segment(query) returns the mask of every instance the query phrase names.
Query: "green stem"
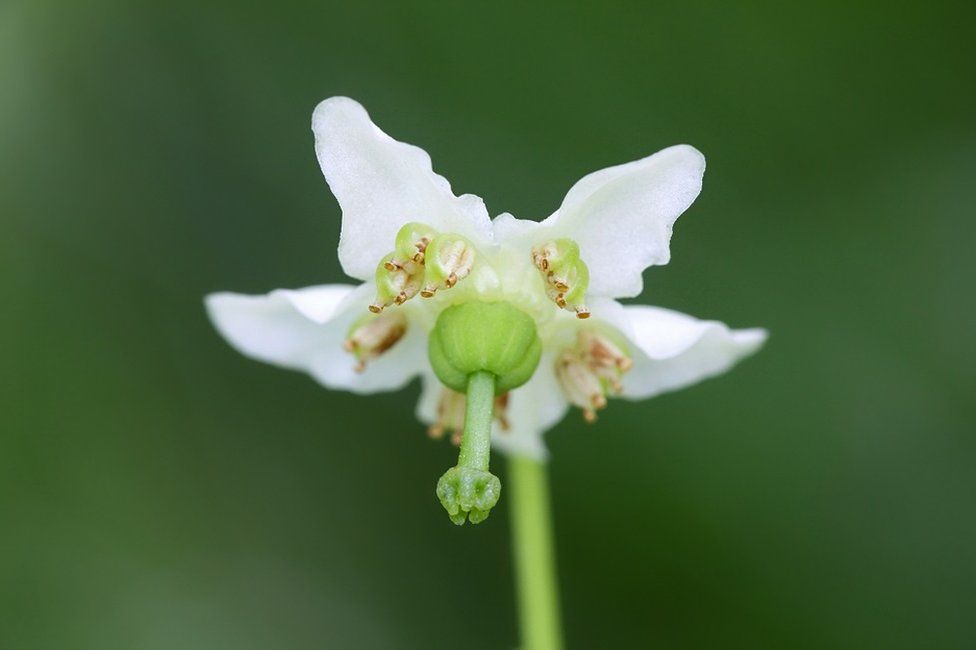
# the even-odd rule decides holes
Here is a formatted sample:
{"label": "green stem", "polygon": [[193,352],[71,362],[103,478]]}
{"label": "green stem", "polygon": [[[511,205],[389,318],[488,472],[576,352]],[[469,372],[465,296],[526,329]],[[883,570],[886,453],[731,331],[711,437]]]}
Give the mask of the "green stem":
{"label": "green stem", "polygon": [[543,462],[520,456],[510,458],[509,477],[513,539],[516,569],[521,632],[523,639],[522,650],[559,650],[563,647],[560,619],[546,466]]}
{"label": "green stem", "polygon": [[494,375],[483,370],[470,374],[467,385],[464,429],[458,459],[458,466],[487,471],[489,467],[491,430],[493,417],[495,381]]}

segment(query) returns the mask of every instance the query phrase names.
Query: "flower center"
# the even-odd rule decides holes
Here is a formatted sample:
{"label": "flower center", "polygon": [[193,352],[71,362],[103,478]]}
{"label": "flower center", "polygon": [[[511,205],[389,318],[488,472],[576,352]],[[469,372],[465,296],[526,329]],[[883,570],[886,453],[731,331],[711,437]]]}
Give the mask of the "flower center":
{"label": "flower center", "polygon": [[556,374],[563,391],[569,401],[583,410],[584,417],[588,423],[596,420],[596,411],[606,407],[608,395],[616,395],[622,391],[622,377],[632,368],[633,362],[625,346],[616,341],[617,337],[590,328],[579,331],[575,345],[564,350],[559,356],[556,363]]}
{"label": "flower center", "polygon": [[[587,267],[579,258],[579,248],[572,240],[560,239],[536,248],[530,257],[515,249],[487,243],[480,249],[463,236],[450,232],[440,232],[422,222],[410,222],[401,227],[395,238],[394,249],[379,260],[375,272],[375,299],[367,306],[374,315],[386,314],[389,307],[400,307],[418,295],[425,299],[425,309],[411,309],[407,317],[416,325],[428,330],[442,311],[455,304],[470,302],[507,302],[528,314],[538,327],[546,327],[558,313],[551,305],[575,311],[580,318],[588,317],[589,313],[582,301],[587,285]],[[374,335],[367,328],[357,338],[350,334],[346,349],[357,354],[361,371],[369,360],[390,348],[398,338],[391,335],[386,346],[360,340]],[[389,327],[401,321],[378,322],[376,328],[385,323]],[[356,323],[357,328],[372,321],[361,320]],[[460,282],[465,284],[462,290],[455,289]]]}

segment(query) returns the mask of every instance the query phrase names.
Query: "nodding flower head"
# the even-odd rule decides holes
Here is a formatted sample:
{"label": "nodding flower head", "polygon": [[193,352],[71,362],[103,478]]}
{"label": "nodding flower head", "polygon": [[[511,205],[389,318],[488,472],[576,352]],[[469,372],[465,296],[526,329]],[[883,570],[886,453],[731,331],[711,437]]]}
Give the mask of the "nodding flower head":
{"label": "nodding flower head", "polygon": [[421,149],[392,139],[372,123],[364,108],[348,97],[323,100],[312,116],[316,153],[324,175],[343,211],[337,257],[346,273],[363,284],[315,286],[297,290],[277,290],[262,296],[221,293],[208,295],[205,304],[216,327],[232,345],[249,357],[308,373],[326,387],[364,393],[399,389],[419,375],[425,383],[417,413],[435,439],[450,431],[460,446],[457,465],[443,475],[435,493],[455,523],[483,521],[498,498],[502,485],[488,470],[489,448],[541,458],[546,455],[541,435],[562,418],[571,404],[580,407],[589,421],[611,398],[640,399],[681,388],[720,373],[763,345],[764,330],[732,330],[717,321],[703,321],[662,308],[618,304],[614,299],[639,295],[644,268],[669,262],[669,242],[675,220],[691,205],[700,190],[705,158],[693,147],[678,144],[647,157],[586,175],[571,188],[557,210],[541,222],[521,220],[505,213],[491,220],[482,200],[471,194],[456,195]]}

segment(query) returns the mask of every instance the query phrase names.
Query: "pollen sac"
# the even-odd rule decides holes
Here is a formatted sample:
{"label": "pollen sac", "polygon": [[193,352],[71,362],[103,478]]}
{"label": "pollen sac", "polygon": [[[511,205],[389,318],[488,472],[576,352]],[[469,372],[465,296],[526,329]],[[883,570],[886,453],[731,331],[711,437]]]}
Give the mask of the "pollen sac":
{"label": "pollen sac", "polygon": [[394,311],[376,315],[368,315],[356,321],[351,327],[343,344],[343,348],[356,358],[356,369],[358,373],[365,370],[367,362],[379,356],[391,348],[403,337],[407,329],[407,320],[402,313]]}
{"label": "pollen sac", "polygon": [[[437,420],[428,427],[428,435],[434,439],[441,439],[446,434],[450,434],[451,443],[456,446],[460,446],[465,419],[466,398],[464,394],[447,388],[443,388],[437,405]],[[493,408],[493,417],[498,423],[502,431],[508,431],[510,427],[506,415],[508,400],[508,392],[495,397]]]}
{"label": "pollen sac", "polygon": [[565,395],[572,404],[584,410],[584,418],[589,422],[596,421],[596,410],[604,408],[606,404],[606,390],[598,375],[590,369],[585,359],[575,349],[562,353],[556,362],[556,374]]}
{"label": "pollen sac", "polygon": [[435,237],[427,244],[424,256],[426,270],[423,286],[420,292],[423,297],[428,298],[433,297],[438,289],[450,289],[470,273],[475,262],[476,254],[474,246],[465,238],[455,234],[443,234]]}
{"label": "pollen sac", "polygon": [[444,388],[441,392],[437,407],[437,420],[427,428],[429,436],[434,439],[440,439],[447,433],[451,434],[452,443],[456,439],[460,445],[460,437],[463,430],[465,418],[466,399],[463,393]]}
{"label": "pollen sac", "polygon": [[369,310],[377,314],[392,304],[400,305],[416,295],[420,291],[424,278],[424,264],[408,260],[402,264],[395,262],[397,253],[393,252],[385,256],[378,266],[375,275],[377,294],[373,303],[369,305]]}
{"label": "pollen sac", "polygon": [[425,224],[417,222],[411,222],[406,224],[399,230],[395,240],[395,249],[392,258],[385,261],[386,268],[391,271],[401,268],[423,266],[426,249],[430,242],[437,234],[435,230]]}
{"label": "pollen sac", "polygon": [[581,330],[578,335],[576,345],[564,351],[559,357],[556,363],[556,374],[564,393],[569,401],[583,410],[585,421],[592,422],[596,420],[596,411],[606,407],[608,396],[621,393],[623,375],[632,368],[632,360],[624,347],[612,337],[594,330]]}
{"label": "pollen sac", "polygon": [[632,368],[633,362],[625,348],[606,335],[594,330],[587,329],[580,331],[578,338],[578,346],[583,352],[591,368],[603,379],[608,382],[614,392],[619,393],[622,387],[620,383],[623,375]]}
{"label": "pollen sac", "polygon": [[590,313],[584,302],[589,280],[588,268],[581,258],[578,245],[571,239],[561,238],[532,248],[532,263],[538,268],[546,283],[546,294],[559,308],[574,311],[579,319],[589,318]]}

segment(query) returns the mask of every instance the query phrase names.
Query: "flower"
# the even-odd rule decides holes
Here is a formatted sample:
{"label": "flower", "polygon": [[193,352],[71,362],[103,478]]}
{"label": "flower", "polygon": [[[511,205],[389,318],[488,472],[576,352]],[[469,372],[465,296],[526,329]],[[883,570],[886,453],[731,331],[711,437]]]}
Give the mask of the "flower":
{"label": "flower", "polygon": [[643,399],[692,384],[725,371],[764,344],[766,332],[760,329],[732,330],[720,322],[700,320],[659,307],[621,305],[615,299],[640,294],[644,268],[668,263],[672,225],[699,194],[705,163],[701,153],[686,144],[670,147],[643,159],[594,172],[577,181],[553,215],[540,222],[520,220],[506,213],[491,220],[482,199],[470,194],[455,196],[447,180],[433,172],[429,156],[417,147],[394,140],[374,125],[361,105],[348,98],[336,97],[320,102],[312,117],[316,153],[325,177],[343,211],[338,256],[344,272],[363,283],[357,286],[332,284],[255,296],[217,292],[206,297],[206,307],[217,330],[238,350],[251,358],[308,373],[326,387],[361,393],[396,390],[420,375],[424,384],[416,414],[435,438],[450,432],[456,441],[465,421],[465,396],[442,385],[428,358],[428,337],[447,308],[474,302],[507,302],[531,318],[541,342],[541,360],[528,382],[494,398],[493,447],[538,458],[546,456],[541,434],[559,422],[573,404],[591,421],[610,398]]}

